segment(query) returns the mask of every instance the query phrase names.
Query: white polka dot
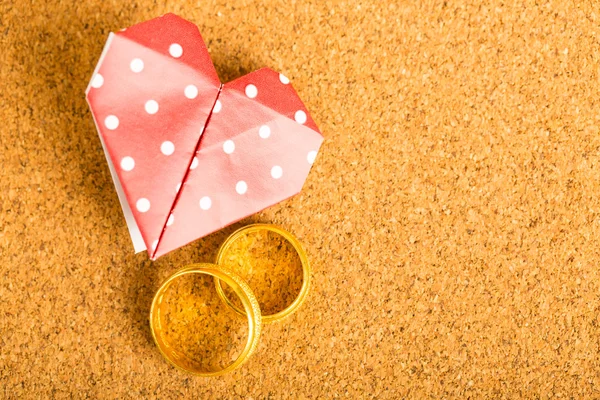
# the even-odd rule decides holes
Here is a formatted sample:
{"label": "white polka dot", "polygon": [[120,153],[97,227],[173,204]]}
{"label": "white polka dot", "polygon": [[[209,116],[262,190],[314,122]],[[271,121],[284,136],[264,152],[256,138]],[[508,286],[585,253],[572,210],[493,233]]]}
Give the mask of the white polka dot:
{"label": "white polka dot", "polygon": [[107,129],[111,130],[115,130],[119,125],[119,120],[116,116],[112,115],[110,115],[106,117],[105,121],[105,125]]}
{"label": "white polka dot", "polygon": [[261,138],[266,139],[270,137],[271,131],[270,127],[266,125],[262,125],[259,129],[259,134]]}
{"label": "white polka dot", "polygon": [[159,107],[158,103],[154,100],[148,100],[145,104],[145,109],[148,114],[156,114],[158,111]]}
{"label": "white polka dot", "polygon": [[315,160],[317,155],[317,151],[310,151],[307,156],[307,159],[308,163],[312,165],[313,164]]}
{"label": "white polka dot", "polygon": [[161,144],[161,152],[165,155],[169,156],[170,155],[174,153],[175,148],[173,143],[169,141],[166,141]]}
{"label": "white polka dot", "polygon": [[177,185],[176,190],[176,192],[179,192],[181,188],[182,184],[181,182]]}
{"label": "white polka dot", "polygon": [[189,99],[193,99],[197,97],[198,93],[198,88],[194,85],[189,85],[185,87],[184,92],[185,96]]}
{"label": "white polka dot", "polygon": [[141,59],[137,58],[136,58],[132,60],[130,64],[130,67],[133,72],[137,73],[141,72],[144,68],[144,63]]}
{"label": "white polka dot", "polygon": [[133,170],[135,166],[135,162],[133,158],[128,156],[127,156],[122,159],[120,164],[122,169],[125,171],[129,171]]}
{"label": "white polka dot", "polygon": [[271,175],[274,179],[278,179],[282,177],[283,173],[283,171],[281,167],[279,166],[274,166],[271,170]]}
{"label": "white polka dot", "polygon": [[213,111],[214,113],[218,113],[220,112],[222,108],[222,104],[221,104],[220,100],[217,100],[214,107]]}
{"label": "white polka dot", "polygon": [[248,187],[245,181],[238,181],[236,185],[236,192],[241,195],[246,193],[248,188]]}
{"label": "white polka dot", "polygon": [[183,53],[183,51],[182,46],[176,43],[174,43],[170,45],[169,50],[170,55],[176,58],[180,58]]}
{"label": "white polka dot", "polygon": [[290,82],[290,81],[285,75],[281,74],[279,74],[279,78],[282,83],[285,84],[289,84]]}
{"label": "white polka dot", "polygon": [[167,226],[171,226],[173,224],[174,220],[174,215],[172,214],[171,213],[166,224]]}
{"label": "white polka dot", "polygon": [[235,148],[235,143],[231,140],[226,140],[223,145],[223,149],[226,154],[231,154],[234,152]]}
{"label": "white polka dot", "polygon": [[198,165],[198,161],[197,157],[194,157],[192,163],[190,167],[190,170],[194,170]]}
{"label": "white polka dot", "polygon": [[246,96],[247,96],[250,98],[254,98],[257,96],[258,92],[256,85],[250,84],[246,86],[245,91]]}
{"label": "white polka dot", "polygon": [[201,198],[199,204],[201,209],[203,210],[207,210],[211,208],[212,204],[212,201],[209,196],[205,196]]}
{"label": "white polka dot", "polygon": [[158,240],[155,240],[152,245],[152,249],[153,251],[157,249],[156,248],[158,244]]}
{"label": "white polka dot", "polygon": [[294,119],[295,117],[296,122],[297,122],[300,124],[304,124],[307,120],[307,116],[305,112],[301,110],[298,110],[295,114]]}
{"label": "white polka dot", "polygon": [[143,213],[147,212],[150,208],[150,203],[148,199],[144,198],[140,198],[136,203],[136,207],[138,211]]}
{"label": "white polka dot", "polygon": [[104,79],[102,75],[98,73],[98,74],[95,75],[92,80],[91,85],[94,88],[99,88],[103,85],[104,81]]}

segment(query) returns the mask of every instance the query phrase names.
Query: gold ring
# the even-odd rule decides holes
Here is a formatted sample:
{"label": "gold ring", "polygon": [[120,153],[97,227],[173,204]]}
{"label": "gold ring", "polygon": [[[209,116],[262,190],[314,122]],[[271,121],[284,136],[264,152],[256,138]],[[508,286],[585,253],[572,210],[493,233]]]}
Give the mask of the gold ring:
{"label": "gold ring", "polygon": [[[161,353],[171,364],[180,369],[195,375],[207,377],[222,375],[239,367],[250,357],[258,345],[261,328],[261,314],[258,302],[251,289],[243,279],[225,267],[213,264],[203,263],[189,265],[171,275],[160,287],[154,297],[150,312],[150,325],[153,338]],[[184,275],[196,273],[212,275],[215,279],[222,280],[233,289],[240,298],[245,309],[249,327],[249,337],[243,350],[234,362],[225,368],[217,371],[200,371],[194,367],[194,363],[186,356],[169,345],[163,336],[163,328],[160,320],[161,306],[165,293],[174,280]]]}
{"label": "gold ring", "polygon": [[[266,224],[252,224],[244,227],[238,230],[228,237],[219,250],[216,259],[216,264],[222,265],[224,258],[230,247],[235,241],[243,235],[249,233],[266,230],[279,234],[293,246],[299,257],[303,268],[303,281],[300,292],[294,301],[285,309],[277,313],[269,315],[262,315],[262,321],[265,323],[271,323],[286,318],[297,310],[303,303],[309,291],[311,270],[307,256],[300,243],[292,234],[274,225]],[[239,308],[226,296],[220,283],[220,278],[216,277],[214,279],[218,295],[227,305],[241,315],[245,317],[244,311]]]}

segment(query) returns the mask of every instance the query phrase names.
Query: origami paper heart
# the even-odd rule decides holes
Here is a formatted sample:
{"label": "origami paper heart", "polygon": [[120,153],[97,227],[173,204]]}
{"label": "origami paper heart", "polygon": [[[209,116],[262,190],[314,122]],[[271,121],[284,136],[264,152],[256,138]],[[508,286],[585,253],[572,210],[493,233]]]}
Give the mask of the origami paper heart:
{"label": "origami paper heart", "polygon": [[110,35],[86,93],[120,199],[136,251],[149,249],[149,256],[153,259],[292,196],[300,191],[324,138],[286,77],[267,68],[262,69],[225,84],[221,85],[197,26],[170,13]]}

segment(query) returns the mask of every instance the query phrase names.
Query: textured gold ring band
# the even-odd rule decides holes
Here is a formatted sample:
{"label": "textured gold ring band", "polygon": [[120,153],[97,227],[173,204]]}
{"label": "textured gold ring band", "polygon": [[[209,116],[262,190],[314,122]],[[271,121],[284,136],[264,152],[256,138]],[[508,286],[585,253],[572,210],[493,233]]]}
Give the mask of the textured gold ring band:
{"label": "textured gold ring band", "polygon": [[[200,376],[208,377],[221,375],[236,369],[246,361],[257,347],[261,329],[261,314],[258,302],[252,291],[242,278],[223,266],[206,263],[189,265],[171,275],[160,287],[154,297],[150,312],[150,325],[153,338],[161,353],[172,365],[185,371]],[[197,369],[193,360],[190,360],[187,356],[171,346],[164,338],[164,331],[161,321],[161,307],[165,294],[172,283],[178,278],[187,274],[206,274],[223,281],[239,296],[244,307],[249,326],[249,336],[244,348],[236,360],[224,369],[212,371],[202,371]]]}
{"label": "textured gold ring band", "polygon": [[[226,255],[234,242],[242,236],[249,233],[261,231],[270,231],[280,235],[292,245],[299,257],[302,265],[303,273],[303,282],[299,293],[295,300],[285,309],[277,313],[269,315],[262,315],[262,321],[265,323],[271,323],[285,318],[294,313],[303,303],[309,291],[311,270],[307,256],[300,243],[292,234],[277,226],[268,224],[252,224],[244,227],[238,230],[228,237],[219,250],[216,259],[216,264],[222,265]],[[244,311],[234,305],[224,292],[220,282],[220,278],[215,277],[215,283],[218,295],[225,303],[239,314],[245,316]]]}

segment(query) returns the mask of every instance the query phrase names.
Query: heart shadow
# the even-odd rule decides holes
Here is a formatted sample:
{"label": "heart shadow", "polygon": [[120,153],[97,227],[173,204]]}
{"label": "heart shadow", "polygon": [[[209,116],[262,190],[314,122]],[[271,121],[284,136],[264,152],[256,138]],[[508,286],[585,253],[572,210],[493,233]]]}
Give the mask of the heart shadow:
{"label": "heart shadow", "polygon": [[[28,90],[35,94],[35,104],[28,105],[31,113],[44,109],[44,115],[51,114],[53,118],[38,118],[40,125],[35,129],[48,133],[48,140],[60,144],[63,156],[51,154],[51,162],[60,171],[77,171],[60,174],[74,209],[79,204],[85,205],[85,220],[94,221],[92,235],[98,237],[97,244],[104,245],[90,251],[83,276],[90,276],[97,270],[105,271],[108,280],[102,284],[113,289],[114,296],[109,297],[97,288],[95,294],[103,299],[99,306],[89,302],[85,307],[97,307],[86,310],[91,316],[98,313],[98,307],[111,318],[119,321],[119,329],[132,349],[154,345],[148,322],[149,309],[154,295],[161,282],[176,270],[191,263],[213,262],[220,246],[226,238],[239,228],[250,223],[268,222],[255,215],[220,230],[161,258],[155,262],[150,261],[146,253],[134,254],[106,160],[85,96],[85,91],[110,31],[141,21],[135,8],[114,12],[108,6],[100,12],[90,9],[83,3],[82,7],[67,13],[37,20],[29,25],[20,51],[33,57],[14,57],[21,61],[19,77]],[[235,52],[235,58],[219,51],[220,42],[214,42],[214,64],[222,83],[228,82],[263,67],[244,53]],[[73,215],[65,212],[61,217],[67,222]],[[85,287],[72,289],[85,293]],[[155,357],[160,358],[158,351],[152,351]]]}
{"label": "heart shadow", "polygon": [[[115,295],[96,307],[105,307],[115,318],[124,320],[121,326],[129,326],[133,330],[126,336],[133,349],[140,344],[139,336],[143,336],[150,347],[153,341],[148,324],[148,315],[153,296],[162,281],[177,269],[193,262],[212,262],[221,243],[234,231],[249,223],[261,222],[259,217],[253,216],[196,241],[154,262],[150,261],[146,253],[134,254],[121,209],[97,132],[85,98],[85,91],[110,31],[144,20],[136,17],[139,12],[132,8],[118,12],[90,10],[84,6],[69,13],[39,19],[29,25],[20,50],[23,55],[13,57],[21,62],[19,78],[28,90],[35,94],[35,103],[27,105],[32,114],[41,109],[44,113],[38,120],[40,125],[33,128],[47,133],[46,139],[61,144],[63,156],[49,154],[55,169],[66,172],[60,175],[74,209],[79,204],[85,205],[85,218],[96,228],[92,235],[98,237],[97,244],[104,244],[105,248],[97,247],[88,254],[89,261],[83,274],[90,276],[94,271],[103,270],[112,282],[104,282],[115,289]],[[224,83],[253,71],[256,63],[243,54],[238,54],[235,58],[217,55],[214,60],[215,69]],[[74,214],[64,213],[62,217],[66,223]],[[97,313],[98,309],[90,309],[91,314]],[[43,118],[50,114],[54,118]]]}

